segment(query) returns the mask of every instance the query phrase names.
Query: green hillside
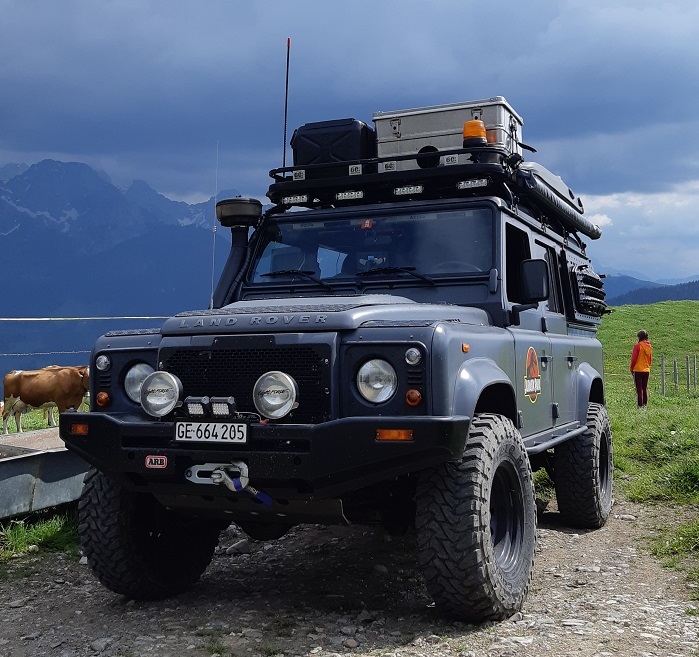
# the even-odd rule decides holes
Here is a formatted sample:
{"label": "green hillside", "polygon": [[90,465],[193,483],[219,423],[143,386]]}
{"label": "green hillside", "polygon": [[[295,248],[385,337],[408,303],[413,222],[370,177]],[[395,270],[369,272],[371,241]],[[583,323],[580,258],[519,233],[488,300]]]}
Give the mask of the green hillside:
{"label": "green hillside", "polygon": [[[660,394],[660,356],[665,353],[670,373],[672,359],[678,359],[684,368],[685,356],[690,355],[693,370],[693,358],[699,351],[699,301],[676,301],[640,306],[622,306],[605,316],[599,333],[605,352],[605,377],[607,400],[614,441],[617,491],[638,502],[667,504],[669,524],[681,517],[685,522],[665,533],[653,544],[656,553],[688,568],[692,579],[699,582],[699,446],[699,392],[692,384],[687,391],[685,375],[681,375],[678,390],[668,384],[665,397]],[[641,327],[648,331],[654,350],[654,359],[649,388],[649,404],[645,410],[636,409],[635,392],[629,368],[630,355],[636,340],[636,334]]]}
{"label": "green hillside", "polygon": [[639,329],[645,328],[648,332],[656,354],[664,353],[676,357],[686,354],[699,353],[699,301],[666,301],[649,305],[626,305],[613,308],[612,313],[604,317],[599,334],[604,346],[606,355],[615,359],[623,357],[628,361]]}

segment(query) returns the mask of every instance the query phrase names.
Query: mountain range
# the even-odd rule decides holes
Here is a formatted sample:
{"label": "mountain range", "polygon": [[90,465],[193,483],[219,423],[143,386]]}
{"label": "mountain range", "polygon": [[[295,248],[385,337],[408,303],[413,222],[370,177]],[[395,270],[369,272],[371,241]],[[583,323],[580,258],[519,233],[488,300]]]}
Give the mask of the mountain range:
{"label": "mountain range", "polygon": [[[144,181],[136,180],[126,190],[114,186],[107,175],[81,163],[46,160],[33,164],[8,164],[0,167],[0,258],[3,274],[4,316],[14,321],[0,320],[0,372],[56,364],[84,363],[95,339],[107,330],[160,325],[159,317],[208,306],[213,282],[217,280],[231,244],[228,230],[215,231],[215,198],[196,204],[174,201],[158,193]],[[608,271],[605,284],[609,305],[653,303],[662,299],[699,299],[699,282],[667,285],[668,281],[646,281],[630,272]],[[120,320],[55,322],[50,318],[119,317],[129,316],[154,317],[148,320]],[[238,195],[237,189],[220,192],[219,199]],[[17,322],[15,318],[42,318],[34,322]]]}
{"label": "mountain range", "polygon": [[[167,199],[143,181],[135,181],[126,191],[118,188],[104,175],[81,163],[45,160],[33,165],[8,165],[0,169],[0,257],[3,274],[4,317],[17,318],[168,316],[183,310],[208,307],[213,281],[217,279],[231,246],[228,230],[215,231],[215,198],[194,205]],[[139,328],[139,322],[122,320],[121,325],[111,322],[0,322],[0,371],[84,362],[95,338],[108,329]],[[237,190],[225,190],[218,198],[238,195]],[[157,327],[159,319],[140,323]],[[42,356],[6,356],[2,354],[38,354]]]}
{"label": "mountain range", "polygon": [[[136,181],[126,190],[118,189],[106,178],[85,164],[44,160],[0,183],[0,254],[5,272],[17,281],[10,308],[14,316],[55,316],[68,310],[85,315],[169,314],[187,308],[208,306],[211,286],[215,216],[214,199],[194,205],[167,199],[143,181]],[[230,243],[226,230],[216,233],[218,270],[222,266]],[[234,189],[226,194],[238,194]]]}

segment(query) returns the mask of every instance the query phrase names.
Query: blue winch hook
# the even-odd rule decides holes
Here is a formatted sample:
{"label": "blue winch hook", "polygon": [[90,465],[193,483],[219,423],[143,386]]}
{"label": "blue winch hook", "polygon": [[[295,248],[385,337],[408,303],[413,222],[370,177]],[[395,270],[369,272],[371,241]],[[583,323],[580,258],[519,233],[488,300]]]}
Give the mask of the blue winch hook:
{"label": "blue winch hook", "polygon": [[237,470],[239,474],[237,477],[232,477],[222,468],[216,468],[211,475],[211,482],[218,484],[223,484],[232,491],[236,493],[246,491],[265,505],[271,506],[273,502],[272,498],[265,493],[254,487],[249,484],[248,468],[247,464],[241,461],[235,461],[230,464],[231,468]]}

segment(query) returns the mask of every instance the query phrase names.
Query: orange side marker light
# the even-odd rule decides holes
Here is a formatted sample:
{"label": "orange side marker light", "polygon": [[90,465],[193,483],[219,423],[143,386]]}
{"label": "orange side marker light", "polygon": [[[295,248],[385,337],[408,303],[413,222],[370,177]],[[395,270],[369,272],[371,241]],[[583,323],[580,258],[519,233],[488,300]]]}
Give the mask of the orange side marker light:
{"label": "orange side marker light", "polygon": [[403,441],[405,442],[413,440],[413,430],[389,429],[378,429],[376,432],[376,441]]}

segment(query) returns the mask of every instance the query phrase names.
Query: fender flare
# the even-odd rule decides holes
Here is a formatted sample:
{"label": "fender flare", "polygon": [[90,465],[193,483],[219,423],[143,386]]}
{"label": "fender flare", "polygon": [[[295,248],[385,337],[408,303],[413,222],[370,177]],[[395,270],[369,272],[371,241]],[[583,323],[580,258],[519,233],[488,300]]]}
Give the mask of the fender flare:
{"label": "fender flare", "polygon": [[453,414],[464,415],[473,418],[477,404],[484,390],[494,385],[504,385],[510,390],[512,397],[512,405],[515,410],[515,394],[512,382],[507,374],[492,360],[485,358],[474,358],[464,362],[458,371],[454,387],[453,401],[451,410]]}
{"label": "fender flare", "polygon": [[[581,425],[587,425],[587,415],[588,405],[591,400],[604,404],[603,381],[602,375],[593,366],[584,361],[577,369],[577,419]],[[592,388],[598,381],[602,391],[601,398],[592,399]]]}

